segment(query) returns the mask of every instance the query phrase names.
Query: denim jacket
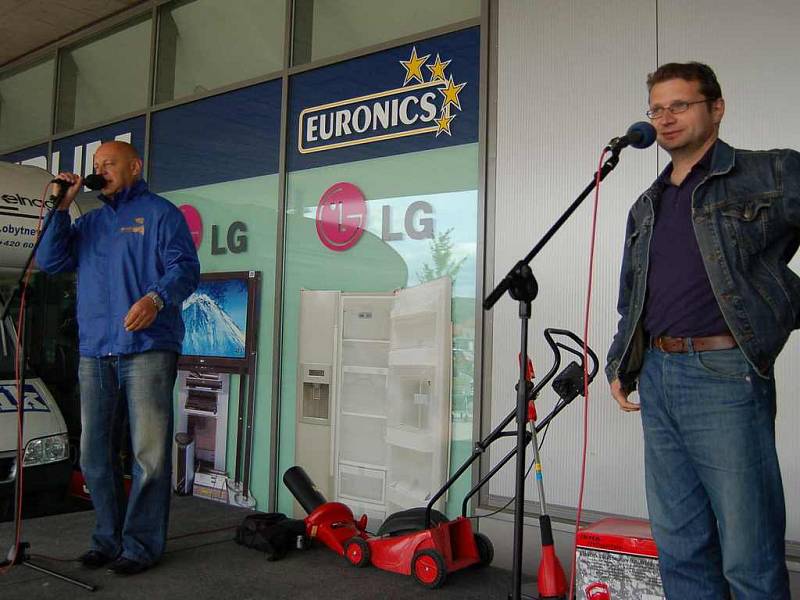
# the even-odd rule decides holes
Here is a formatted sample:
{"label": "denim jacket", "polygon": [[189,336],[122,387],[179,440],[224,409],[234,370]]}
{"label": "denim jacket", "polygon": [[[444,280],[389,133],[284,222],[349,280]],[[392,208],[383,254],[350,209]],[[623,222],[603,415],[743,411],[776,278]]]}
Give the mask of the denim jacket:
{"label": "denim jacket", "polygon": [[[692,217],[694,231],[713,292],[730,331],[748,360],[761,375],[768,376],[775,360],[793,329],[800,327],[800,278],[787,266],[800,244],[800,153],[784,149],[761,151],[738,150],[719,140],[714,149],[709,173],[692,194]],[[659,185],[655,182],[633,205],[628,216],[620,281],[618,311],[621,317],[607,357],[606,375],[609,381],[619,378],[625,390],[634,390],[648,342],[642,323],[648,275],[649,255],[656,204],[659,200]]]}

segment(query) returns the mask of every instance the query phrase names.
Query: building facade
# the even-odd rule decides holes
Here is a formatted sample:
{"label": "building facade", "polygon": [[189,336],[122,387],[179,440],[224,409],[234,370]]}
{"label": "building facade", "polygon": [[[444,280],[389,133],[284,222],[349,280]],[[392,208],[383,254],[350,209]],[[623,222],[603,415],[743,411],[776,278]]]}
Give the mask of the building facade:
{"label": "building facade", "polygon": [[[329,463],[333,495],[344,490],[346,476],[391,478],[390,379],[405,374],[398,362],[375,367],[368,361],[393,348],[391,334],[373,339],[343,334],[348,315],[341,300],[330,359],[305,360],[303,292],[337,292],[340,299],[392,293],[448,278],[451,343],[440,397],[449,403],[444,465],[451,473],[471,453],[473,444],[513,408],[518,336],[515,302],[506,297],[488,314],[479,302],[517,259],[526,253],[591,178],[604,143],[644,116],[646,74],[667,60],[702,60],[716,68],[729,106],[721,137],[742,147],[800,147],[800,123],[791,99],[800,86],[792,68],[798,48],[788,24],[800,18],[800,10],[791,0],[772,0],[762,9],[743,1],[621,0],[611,3],[467,0],[384,2],[360,0],[239,0],[221,5],[210,0],[148,2],[6,66],[0,72],[0,159],[58,171],[91,172],[92,153],[102,141],[122,138],[141,152],[150,188],[182,207],[194,234],[204,273],[259,272],[258,319],[244,324],[256,355],[252,413],[241,413],[238,375],[230,376],[225,462],[227,474],[247,472],[249,493],[259,509],[291,512],[294,504],[280,477],[302,454]],[[567,556],[577,503],[584,410],[589,410],[589,457],[584,507],[590,519],[609,513],[646,518],[640,425],[632,416],[619,415],[600,377],[586,406],[577,402],[554,421],[543,449],[545,475],[562,553]],[[545,372],[552,361],[540,333],[546,327],[566,328],[582,335],[592,206],[588,201],[532,264],[542,291],[532,307],[531,353],[538,371]],[[626,150],[619,168],[602,186],[589,344],[603,357],[614,330],[617,280],[627,208],[667,162],[663,152]],[[778,363],[779,397],[778,437],[788,506],[787,537],[790,556],[800,556],[798,443],[792,433],[800,419],[791,367],[800,356],[795,336]],[[309,449],[299,435],[304,384],[328,386],[334,403],[326,417],[310,416],[332,427],[329,447]],[[471,512],[489,513],[506,504],[514,493],[514,468],[508,465],[477,497]],[[510,447],[500,444],[451,489],[443,508],[454,517],[465,493]],[[479,528],[493,536],[500,561],[510,554],[508,513],[480,519]],[[341,412],[345,386],[384,407]],[[434,404],[424,376],[411,395],[420,411]],[[305,364],[329,365],[321,380],[304,379]],[[384,496],[358,500],[369,511],[390,505]],[[537,509],[535,487],[531,481],[525,491],[532,517]],[[343,459],[344,447],[363,436],[364,444]],[[356,309],[354,318],[377,319],[370,309]],[[347,360],[363,353],[363,369]],[[56,314],[41,327],[58,327]],[[346,417],[353,428],[341,433]],[[250,430],[251,448],[242,445]]]}

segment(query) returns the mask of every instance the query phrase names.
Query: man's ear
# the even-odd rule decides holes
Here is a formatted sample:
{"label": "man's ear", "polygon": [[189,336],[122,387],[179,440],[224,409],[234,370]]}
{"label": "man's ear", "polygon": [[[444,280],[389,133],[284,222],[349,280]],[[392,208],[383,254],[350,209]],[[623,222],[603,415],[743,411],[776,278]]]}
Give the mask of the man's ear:
{"label": "man's ear", "polygon": [[131,160],[131,168],[133,175],[137,178],[141,177],[143,166],[143,161],[139,158],[135,158]]}
{"label": "man's ear", "polygon": [[725,109],[725,103],[724,98],[717,98],[712,104],[711,110],[713,122],[716,124],[720,123],[724,115]]}

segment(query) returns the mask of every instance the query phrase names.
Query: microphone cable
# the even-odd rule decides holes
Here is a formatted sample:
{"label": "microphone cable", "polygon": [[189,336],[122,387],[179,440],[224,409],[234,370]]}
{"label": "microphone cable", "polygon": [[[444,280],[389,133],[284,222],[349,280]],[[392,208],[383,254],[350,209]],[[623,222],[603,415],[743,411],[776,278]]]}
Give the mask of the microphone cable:
{"label": "microphone cable", "polygon": [[[24,488],[24,415],[25,395],[22,383],[25,366],[20,360],[22,341],[25,335],[25,323],[27,290],[35,261],[31,260],[21,277],[20,302],[18,314],[16,332],[14,365],[17,402],[17,435],[16,476],[14,498],[14,542],[6,558],[8,564],[0,567],[0,576],[7,574],[15,565],[22,535],[22,520]],[[52,182],[48,182],[44,189],[36,229],[36,240],[39,239],[43,221],[46,195]]]}
{"label": "microphone cable", "polygon": [[585,484],[587,451],[589,436],[588,418],[589,410],[589,381],[588,358],[590,312],[593,284],[593,275],[598,211],[601,180],[601,172],[604,160],[610,148],[606,147],[601,153],[595,177],[595,187],[589,258],[589,269],[585,307],[583,341],[584,389],[583,442],[581,454],[581,468],[579,480],[579,491],[575,530],[572,547],[570,569],[570,585],[568,598],[573,598],[575,591],[576,561],[577,540],[581,519]]}

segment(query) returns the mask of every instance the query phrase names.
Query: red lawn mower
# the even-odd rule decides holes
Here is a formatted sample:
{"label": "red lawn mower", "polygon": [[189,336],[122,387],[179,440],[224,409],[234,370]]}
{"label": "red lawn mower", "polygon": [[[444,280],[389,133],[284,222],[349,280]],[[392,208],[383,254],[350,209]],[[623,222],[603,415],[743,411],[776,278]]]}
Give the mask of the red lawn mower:
{"label": "red lawn mower", "polygon": [[353,567],[364,567],[370,564],[382,570],[413,576],[423,587],[434,588],[441,586],[449,573],[473,566],[485,566],[492,562],[493,548],[489,538],[480,533],[473,533],[470,520],[463,516],[451,521],[441,513],[428,507],[415,508],[395,513],[385,520],[374,536],[366,532],[367,518],[364,514],[357,522],[350,508],[340,502],[327,502],[301,467],[295,466],[286,471],[283,480],[308,515],[305,520],[307,537],[318,540],[347,560]]}
{"label": "red lawn mower", "polygon": [[[357,521],[348,506],[339,502],[328,502],[300,466],[293,466],[284,473],[283,482],[306,512],[305,524],[307,537],[320,541],[355,567],[371,565],[383,570],[413,576],[423,587],[436,588],[443,584],[448,574],[473,566],[482,567],[492,563],[494,551],[491,541],[484,534],[473,532],[471,521],[466,515],[469,499],[516,454],[517,448],[512,449],[468,492],[463,501],[461,517],[451,520],[432,508],[435,503],[490,445],[499,438],[518,435],[515,430],[503,431],[516,415],[516,408],[483,440],[476,443],[472,454],[429,501],[427,506],[409,509],[390,515],[374,535],[367,532],[367,515],[362,515]],[[554,366],[535,387],[532,382],[533,372],[530,367],[526,391],[529,402],[528,420],[532,430],[525,433],[529,444],[536,439],[535,433],[543,428],[578,395],[583,393],[584,366],[573,361],[556,377],[561,361],[560,347],[582,358],[582,353],[553,339],[553,335],[568,336],[581,348],[582,341],[567,330],[546,329],[544,335],[554,354]],[[557,579],[556,589],[563,587],[563,572],[552,549],[552,535],[549,540],[543,539],[543,555],[547,560],[539,570],[540,588],[543,579]],[[560,399],[547,417],[536,423],[536,413],[533,403],[541,389],[554,378],[553,387]],[[591,381],[598,371],[597,356],[589,349],[593,365],[589,376]],[[536,452],[537,480],[543,501],[540,463]],[[546,520],[549,533],[549,517],[545,513],[539,517]],[[553,570],[560,572],[560,577],[552,575]]]}

